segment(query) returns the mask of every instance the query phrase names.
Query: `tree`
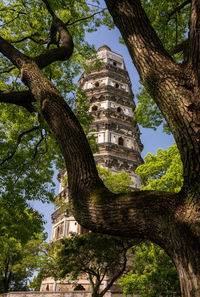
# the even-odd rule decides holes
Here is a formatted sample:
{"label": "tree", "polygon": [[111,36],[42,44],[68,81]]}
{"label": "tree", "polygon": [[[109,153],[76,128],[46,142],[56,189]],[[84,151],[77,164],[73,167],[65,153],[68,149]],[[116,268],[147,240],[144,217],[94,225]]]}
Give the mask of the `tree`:
{"label": "tree", "polygon": [[40,266],[40,259],[39,255],[41,250],[41,245],[44,239],[44,234],[42,234],[43,228],[43,223],[42,216],[30,208],[28,208],[21,203],[14,201],[11,209],[8,209],[0,200],[1,207],[0,214],[1,212],[0,221],[0,292],[3,293],[10,291],[26,290],[28,289],[27,285],[28,279],[32,276],[34,271]]}
{"label": "tree", "polygon": [[[92,290],[92,297],[102,297],[110,289],[113,284],[122,274],[126,270],[127,256],[127,250],[134,244],[129,240],[126,241],[116,237],[89,232],[89,233],[82,235],[75,235],[71,237],[62,239],[55,243],[51,243],[48,249],[49,258],[45,261],[43,269],[43,274],[53,276],[58,279],[65,279],[68,277],[72,281],[76,281],[78,277],[80,277],[84,275],[89,278]],[[106,286],[105,284],[106,279]]]}
{"label": "tree", "polygon": [[177,193],[180,191],[183,184],[183,168],[179,153],[176,144],[168,148],[168,150],[158,149],[157,155],[155,155],[148,153],[144,159],[145,163],[141,165],[136,169],[136,173],[140,176],[141,180],[145,180],[145,185],[142,185],[140,189],[143,190],[156,190],[167,191]]}
{"label": "tree", "polygon": [[40,264],[40,258],[41,244],[43,241],[42,235],[36,234],[24,245],[20,240],[13,237],[9,237],[5,236],[1,237],[0,246],[1,250],[0,271],[0,292],[5,293],[9,291],[28,291],[28,283],[29,279],[33,276],[33,272],[39,268]]}
{"label": "tree", "polygon": [[99,166],[97,166],[98,173],[104,184],[110,191],[117,194],[122,193],[129,192],[131,191],[131,187],[134,187],[134,183],[131,179],[129,175],[123,171],[120,173],[113,174],[109,169],[103,168]]}
{"label": "tree", "polygon": [[123,288],[123,294],[127,295],[129,294],[133,296],[138,295],[142,297],[167,296],[181,296],[180,287],[177,272],[173,264],[165,252],[155,244],[149,242],[147,243],[143,243],[135,247],[133,253],[134,251],[133,265],[131,271],[123,277],[121,278],[119,283]]}
{"label": "tree", "polygon": [[[180,287],[178,279],[178,275],[174,265],[166,253],[158,246],[149,242],[144,242],[134,248],[134,254],[132,270],[120,279],[120,284],[123,288],[125,295],[129,294],[133,295],[138,294],[143,297],[148,296],[180,296]],[[155,155],[148,153],[145,158],[145,163],[141,165],[137,168],[136,172],[140,177],[141,179],[145,180],[145,184],[139,189],[144,190],[156,190],[174,192],[179,192],[182,186],[183,181],[182,174],[182,164],[178,150],[175,144],[167,150],[158,149],[157,155]]]}
{"label": "tree", "polygon": [[[176,266],[180,278],[182,296],[199,296],[200,272],[200,231],[199,227],[200,167],[200,143],[199,74],[199,48],[200,44],[199,15],[200,4],[198,0],[165,2],[131,0],[105,0],[108,9],[120,31],[142,81],[146,89],[158,106],[175,138],[182,159],[184,183],[180,193],[172,193],[161,191],[139,191],[123,194],[113,194],[104,186],[98,175],[90,148],[81,126],[71,110],[54,84],[48,78],[42,70],[55,61],[68,60],[72,55],[74,46],[67,22],[59,11],[51,5],[54,1],[48,2],[44,0],[48,13],[52,18],[51,33],[58,32],[60,38],[55,40],[54,33],[49,43],[55,43],[59,41],[62,45],[42,52],[43,48],[31,54],[28,47],[13,46],[12,42],[16,34],[19,42],[19,31],[12,27],[13,32],[12,39],[3,32],[0,41],[0,51],[8,60],[3,59],[7,71],[13,67],[16,72],[20,72],[21,79],[27,88],[16,93],[12,91],[7,92],[1,92],[0,101],[26,107],[29,111],[33,110],[33,102],[37,102],[38,107],[54,134],[65,160],[68,174],[70,196],[72,200],[74,216],[81,225],[93,231],[134,238],[148,239],[162,247],[169,255]],[[181,26],[175,26],[176,38],[175,50],[182,53],[182,60],[177,62],[165,44],[163,30],[169,18],[169,28],[173,16],[177,15],[177,23],[179,12],[181,16]],[[149,11],[157,11],[162,5],[162,13],[156,16],[156,20],[166,17],[165,25],[161,20],[160,26],[153,28],[152,14],[147,15]],[[50,17],[43,19],[41,24],[50,30]],[[23,12],[14,9],[11,14],[16,13],[16,19],[12,23],[19,20]],[[188,40],[181,30],[180,39],[178,29],[183,28],[188,34]],[[30,12],[32,1],[25,9]],[[67,10],[76,6],[68,5]],[[188,23],[189,27],[185,26],[184,20]],[[59,8],[64,4],[60,1]],[[158,37],[160,30],[162,34]],[[175,19],[172,24],[176,24]]]}

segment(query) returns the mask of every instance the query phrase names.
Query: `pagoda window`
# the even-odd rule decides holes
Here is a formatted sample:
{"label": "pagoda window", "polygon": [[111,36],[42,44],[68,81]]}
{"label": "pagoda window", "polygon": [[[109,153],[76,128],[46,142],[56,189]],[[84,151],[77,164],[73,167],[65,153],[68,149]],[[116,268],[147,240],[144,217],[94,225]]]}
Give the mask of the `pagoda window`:
{"label": "pagoda window", "polygon": [[119,137],[118,140],[118,145],[119,145],[123,146],[124,144],[124,139],[121,137]]}
{"label": "pagoda window", "polygon": [[74,289],[74,291],[85,291],[85,288],[80,284],[78,284]]}
{"label": "pagoda window", "polygon": [[117,64],[114,60],[113,62],[113,65],[116,66],[117,66]]}
{"label": "pagoda window", "polygon": [[115,135],[112,135],[111,133],[111,141],[112,143],[116,143],[116,139]]}
{"label": "pagoda window", "polygon": [[56,229],[56,233],[55,231],[56,235],[55,233],[55,239],[58,239],[59,237],[60,232],[60,228],[59,225]]}
{"label": "pagoda window", "polygon": [[127,147],[130,148],[131,148],[131,142],[128,138],[127,140]]}
{"label": "pagoda window", "polygon": [[77,223],[74,221],[70,221],[69,224],[69,233],[71,233],[72,234],[77,233]]}
{"label": "pagoda window", "polygon": [[99,87],[99,85],[100,85],[98,81],[96,82],[95,83],[95,87]]}
{"label": "pagoda window", "polygon": [[123,112],[122,111],[121,107],[117,107],[117,112],[119,113]]}
{"label": "pagoda window", "polygon": [[115,83],[115,87],[118,88],[119,88],[119,84],[117,83]]}
{"label": "pagoda window", "polygon": [[92,105],[92,111],[97,111],[98,110],[98,106],[94,105],[93,107]]}
{"label": "pagoda window", "polygon": [[104,134],[98,134],[98,143],[100,143],[104,142]]}
{"label": "pagoda window", "polygon": [[126,107],[124,111],[126,115],[129,115],[130,113],[129,109],[127,108]]}

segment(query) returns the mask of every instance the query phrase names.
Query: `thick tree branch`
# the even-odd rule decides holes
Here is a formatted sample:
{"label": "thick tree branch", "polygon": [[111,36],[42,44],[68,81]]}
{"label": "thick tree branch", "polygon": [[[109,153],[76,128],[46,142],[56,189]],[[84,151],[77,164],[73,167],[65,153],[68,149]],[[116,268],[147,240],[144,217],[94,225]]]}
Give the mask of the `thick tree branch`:
{"label": "thick tree branch", "polygon": [[81,225],[96,232],[100,232],[100,230],[111,235],[116,235],[124,237],[133,238],[148,239],[158,244],[166,249],[166,242],[168,245],[169,250],[169,243],[167,237],[174,232],[174,228],[177,219],[180,220],[178,212],[180,201],[178,195],[170,193],[163,192],[147,191],[135,192],[128,194],[115,195],[110,193],[104,188],[95,188],[91,194],[89,201],[84,201],[83,197],[77,201],[78,197],[76,197],[74,202],[75,206],[74,213]]}
{"label": "thick tree branch", "polygon": [[25,108],[30,112],[34,112],[35,110],[32,104],[32,103],[36,101],[34,97],[30,91],[15,92],[5,91],[0,91],[0,102],[3,103],[8,103],[13,104],[24,107]]}
{"label": "thick tree branch", "polygon": [[13,46],[7,41],[0,36],[0,52],[12,62],[17,68],[21,70],[22,67],[24,62],[31,62],[31,59],[27,56],[22,53]]}
{"label": "thick tree branch", "polygon": [[[55,14],[51,8],[47,0],[43,0],[47,8],[53,19],[51,28],[51,32],[55,31],[52,38],[53,39],[56,35],[56,32],[58,32],[61,40],[62,42],[62,46],[56,49],[47,50],[46,52],[34,58],[34,59],[38,65],[41,69],[52,63],[56,61],[63,61],[68,60],[71,56],[73,52],[73,47],[74,47],[72,38],[66,26]],[[49,44],[54,43],[58,45],[58,42],[54,40],[52,43],[52,40],[51,40]]]}
{"label": "thick tree branch", "polygon": [[15,154],[17,152],[18,146],[19,146],[24,135],[26,135],[34,131],[39,130],[39,126],[35,127],[34,127],[25,131],[20,134],[19,135],[17,139],[16,147],[15,148],[4,160],[0,161],[0,166],[1,166],[6,162],[10,160]]}
{"label": "thick tree branch", "polygon": [[185,1],[181,4],[182,5],[177,6],[174,10],[167,14],[168,18],[168,22],[170,19],[175,13],[180,12],[180,10],[184,8],[186,6],[191,3],[191,0],[187,0]]}
{"label": "thick tree branch", "polygon": [[[143,8],[142,8],[140,0],[129,1],[127,0],[120,1],[120,0],[115,1],[113,0],[105,0],[109,11],[113,18],[115,24],[117,25],[121,32],[124,40],[129,50],[130,54],[143,82],[150,71],[153,72],[157,69],[164,70],[163,66],[167,64],[169,69],[174,67],[174,63],[171,57],[168,53],[164,48],[154,29],[153,29],[149,20]],[[145,63],[146,67],[143,67]]]}
{"label": "thick tree branch", "polygon": [[199,94],[194,95],[194,74],[191,68],[195,68],[196,78],[199,77],[200,66],[199,62],[200,58],[200,42],[199,38],[200,28],[199,19],[200,3],[196,0],[192,0],[193,13],[191,19],[193,19],[191,27],[194,28],[190,47],[194,48],[190,52],[190,58],[192,67],[188,67],[189,62],[182,64],[184,65],[176,64],[165,50],[144,11],[139,0],[105,0],[106,3],[116,25],[117,25],[128,48],[133,61],[147,90],[157,104],[165,118],[176,140],[181,156],[184,167],[184,184],[186,191],[193,191],[194,194],[200,191],[199,187],[200,171],[200,104],[194,98],[198,98]]}
{"label": "thick tree branch", "polygon": [[200,38],[200,4],[199,0],[192,0],[191,3],[190,25],[189,40],[189,50],[190,48],[189,55],[189,63],[191,63],[195,75],[196,83],[197,81],[199,88],[200,86]]}
{"label": "thick tree branch", "polygon": [[53,22],[53,26],[55,27],[59,34],[62,42],[62,46],[56,49],[52,49],[47,51],[47,52],[42,54],[35,58],[34,59],[38,65],[41,69],[52,63],[56,61],[63,61],[68,60],[71,56],[73,52],[73,41],[65,25],[61,20],[56,17],[54,17]]}
{"label": "thick tree branch", "polygon": [[[186,72],[182,65],[175,64],[170,56],[166,51],[152,28],[139,0],[106,0],[115,22],[120,29],[135,64],[145,85],[163,113],[177,141],[184,165],[186,191],[175,194],[163,192],[145,191],[116,195],[107,190],[98,176],[92,153],[82,128],[77,119],[58,91],[40,69],[55,60],[66,59],[72,44],[71,38],[62,22],[55,17],[55,26],[59,33],[63,42],[63,49],[58,57],[54,51],[54,57],[43,54],[46,62],[40,57],[34,61],[22,54],[0,37],[0,51],[8,58],[21,70],[22,78],[40,105],[42,113],[55,135],[66,162],[68,172],[69,190],[69,196],[72,200],[74,216],[83,227],[98,232],[134,238],[148,239],[158,244],[165,249],[179,268],[180,276],[188,281],[191,289],[185,283],[183,290],[186,296],[200,296],[186,293],[194,291],[199,293],[197,285],[200,281],[200,275],[198,271],[200,255],[199,246],[199,239],[200,233],[199,229],[200,219],[199,213],[200,173],[200,124],[198,100],[199,96],[198,89],[194,97],[194,83],[191,72]],[[199,17],[194,14],[198,12],[198,3],[194,0],[192,14],[198,21]],[[193,40],[197,41],[195,28],[194,21],[193,26]],[[197,42],[195,48],[199,51]],[[192,60],[192,66],[196,60]]]}
{"label": "thick tree branch", "polygon": [[[22,70],[23,66],[24,63],[28,63],[31,64],[31,61],[35,61],[41,69],[52,63],[56,61],[61,61],[68,60],[71,56],[73,52],[73,41],[65,25],[61,20],[54,16],[53,23],[60,36],[62,43],[63,43],[61,47],[56,49],[49,50],[44,53],[33,59],[24,55],[14,47],[7,41],[0,37],[0,52],[10,60],[15,66],[21,70]],[[23,77],[23,72],[22,75]]]}

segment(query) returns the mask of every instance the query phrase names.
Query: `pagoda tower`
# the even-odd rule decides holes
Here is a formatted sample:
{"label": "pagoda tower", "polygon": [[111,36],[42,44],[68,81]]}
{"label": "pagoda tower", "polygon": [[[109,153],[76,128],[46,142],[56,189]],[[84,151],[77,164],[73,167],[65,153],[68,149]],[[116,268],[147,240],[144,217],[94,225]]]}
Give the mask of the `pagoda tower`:
{"label": "pagoda tower", "polygon": [[117,174],[123,170],[130,175],[131,178],[134,183],[134,187],[137,188],[141,186],[141,182],[139,178],[135,173],[136,168],[143,163],[141,156],[141,152],[143,148],[140,138],[140,132],[138,126],[133,118],[135,108],[135,104],[133,100],[134,96],[131,89],[131,84],[129,76],[125,66],[124,60],[122,56],[112,51],[108,46],[104,45],[98,49],[97,53],[98,57],[103,63],[102,67],[82,74],[79,80],[79,85],[87,94],[90,104],[90,112],[94,118],[92,126],[98,145],[98,152],[94,154],[96,164],[108,169]]}
{"label": "pagoda tower", "polygon": [[[83,73],[79,80],[79,86],[86,92],[90,105],[89,113],[93,116],[94,120],[91,127],[98,146],[98,151],[94,154],[94,158],[97,165],[108,169],[113,173],[120,173],[123,169],[132,179],[134,188],[138,188],[142,185],[139,178],[135,173],[135,169],[143,163],[141,152],[143,148],[140,138],[140,132],[137,124],[133,119],[135,107],[134,96],[132,92],[130,79],[122,56],[112,51],[108,46],[104,45],[98,49],[97,54],[103,65],[98,69],[94,69]],[[61,211],[58,209],[52,215],[52,231],[51,240],[55,241],[64,237],[68,237],[73,233],[82,234],[89,231],[79,225],[69,210]],[[68,283],[65,284],[53,281],[52,277],[42,281],[41,291],[71,291],[75,289]],[[65,170],[57,175],[60,183],[60,192],[56,198],[67,203],[69,202],[68,195],[68,188],[63,185],[63,180],[67,170]],[[78,288],[84,288],[84,290],[89,291],[90,287],[89,281],[85,278],[78,280]]]}

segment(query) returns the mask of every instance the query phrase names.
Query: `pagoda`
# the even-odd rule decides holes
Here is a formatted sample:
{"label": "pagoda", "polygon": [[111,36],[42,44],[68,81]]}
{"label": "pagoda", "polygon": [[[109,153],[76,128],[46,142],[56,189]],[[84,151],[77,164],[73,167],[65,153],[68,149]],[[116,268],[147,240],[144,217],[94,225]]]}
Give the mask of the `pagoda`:
{"label": "pagoda", "polygon": [[[90,105],[89,113],[93,116],[92,132],[96,139],[98,150],[93,156],[97,165],[108,169],[113,173],[119,173],[123,171],[129,174],[133,182],[133,187],[138,189],[141,185],[140,179],[135,172],[136,168],[143,163],[141,152],[143,148],[140,138],[140,132],[137,124],[133,117],[135,108],[134,97],[131,87],[131,82],[127,71],[125,65],[123,57],[120,54],[113,52],[108,46],[104,45],[97,50],[97,55],[101,62],[101,67],[97,69],[93,69],[83,73],[78,81],[79,85],[87,95]],[[80,234],[89,232],[77,223],[70,210],[61,211],[58,209],[52,215],[52,229],[51,240],[55,241],[64,237],[68,237],[75,233]],[[41,291],[61,291],[70,292],[80,290],[90,291],[90,284],[86,276],[78,280],[76,288],[72,284],[55,281],[51,278],[44,279],[41,286]],[[60,183],[60,190],[57,199],[68,203],[68,188],[62,183],[66,173],[66,169],[57,175]],[[118,292],[119,288],[117,285],[113,285],[111,292]]]}

